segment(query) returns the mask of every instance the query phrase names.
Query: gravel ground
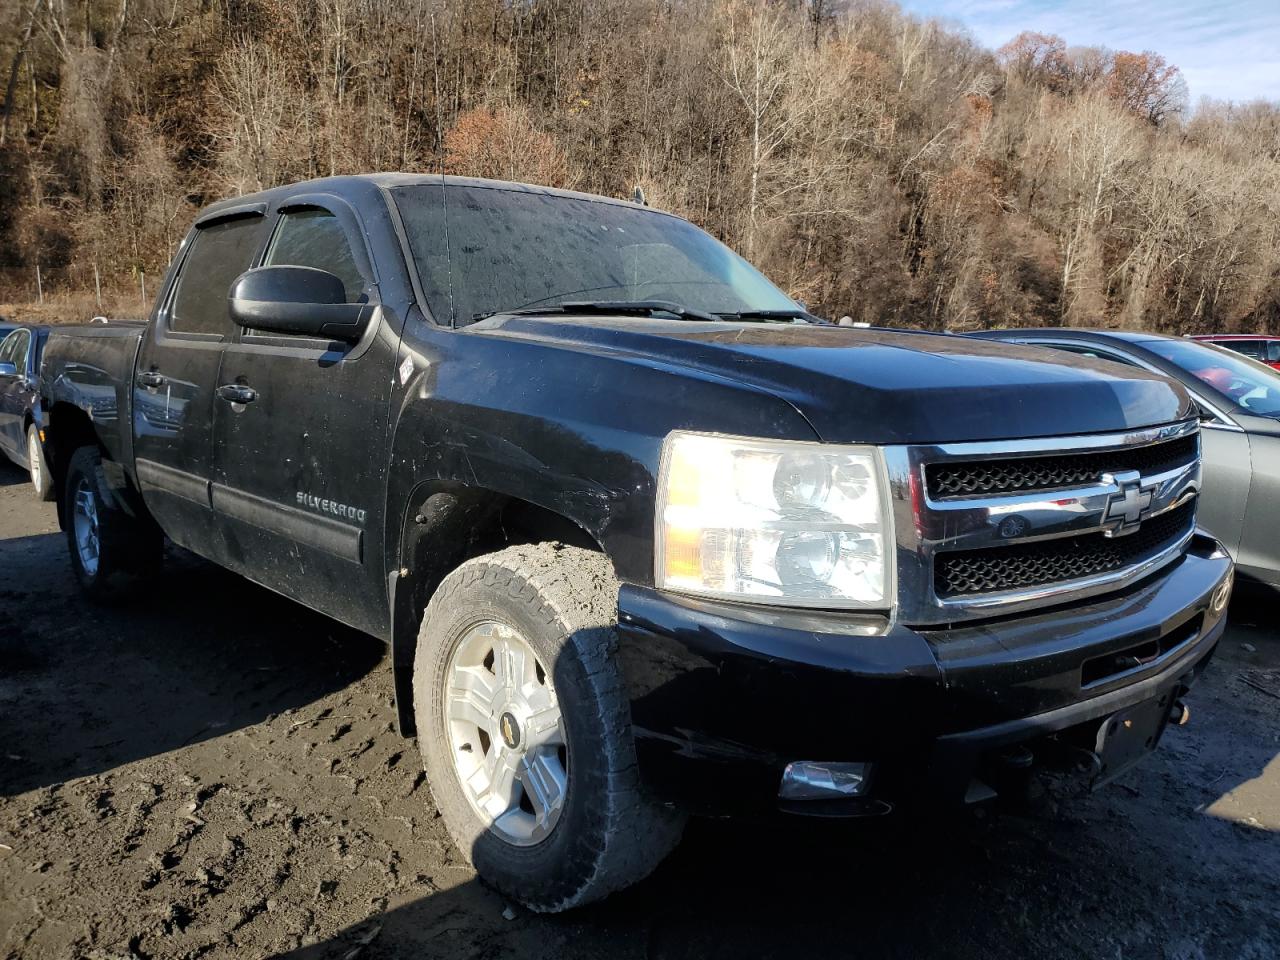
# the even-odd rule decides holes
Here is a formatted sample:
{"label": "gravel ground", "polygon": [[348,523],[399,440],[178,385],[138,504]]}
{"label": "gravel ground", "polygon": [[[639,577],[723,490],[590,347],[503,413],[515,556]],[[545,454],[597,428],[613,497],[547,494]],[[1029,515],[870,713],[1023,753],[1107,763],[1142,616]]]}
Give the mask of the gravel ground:
{"label": "gravel ground", "polygon": [[1232,609],[1235,624],[1192,701],[1192,724],[1169,732],[1159,753],[1104,792],[1082,796],[1072,784],[1054,784],[1033,815],[967,815],[931,825],[894,819],[850,824],[692,824],[680,849],[649,881],[596,907],[549,919],[514,910],[478,881],[446,836],[426,788],[413,744],[396,736],[389,675],[380,644],[187,556],[174,556],[146,602],[107,611],[86,605],[74,588],[52,506],[36,502],[20,472],[5,465],[0,477],[0,958],[371,958],[494,957],[707,958],[847,956],[994,958],[1275,958],[1280,954],[1280,639],[1265,624],[1270,602]]}

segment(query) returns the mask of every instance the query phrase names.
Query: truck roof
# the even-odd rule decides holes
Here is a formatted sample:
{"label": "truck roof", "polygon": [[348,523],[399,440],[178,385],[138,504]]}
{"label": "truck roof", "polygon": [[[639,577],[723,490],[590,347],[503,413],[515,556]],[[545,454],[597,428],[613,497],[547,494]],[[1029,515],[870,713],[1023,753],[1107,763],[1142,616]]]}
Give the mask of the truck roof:
{"label": "truck roof", "polygon": [[[423,185],[440,185],[524,192],[632,207],[636,206],[634,201],[532,184],[440,174],[385,172],[336,176],[296,182],[217,201],[201,209],[198,221],[253,204],[271,206],[296,195],[308,193],[326,193],[353,202],[375,200],[384,188]],[[682,219],[667,211],[646,207],[654,212]]]}

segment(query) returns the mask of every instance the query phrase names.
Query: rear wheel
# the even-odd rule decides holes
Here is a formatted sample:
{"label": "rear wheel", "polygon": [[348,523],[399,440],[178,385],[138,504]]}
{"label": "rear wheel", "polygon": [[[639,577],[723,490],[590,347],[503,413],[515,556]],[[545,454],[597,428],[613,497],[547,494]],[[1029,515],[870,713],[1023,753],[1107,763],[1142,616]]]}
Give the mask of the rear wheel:
{"label": "rear wheel", "polygon": [[108,602],[124,596],[140,576],[153,572],[159,565],[162,553],[162,539],[159,531],[149,519],[131,516],[120,506],[105,477],[99,450],[94,447],[81,447],[72,455],[67,472],[63,509],[73,571],[82,588],[95,601]]}
{"label": "rear wheel", "polygon": [[54,500],[54,490],[44,457],[37,427],[33,424],[28,427],[27,434],[27,449],[30,479],[39,500],[47,502]]}
{"label": "rear wheel", "polygon": [[464,563],[439,586],[424,615],[414,669],[414,700],[427,779],[452,838],[485,880],[535,911],[555,912],[595,901],[646,876],[678,842],[684,818],[643,796],[638,779],[627,702],[616,662],[617,581],[605,556],[580,548],[543,544],[514,547]]}

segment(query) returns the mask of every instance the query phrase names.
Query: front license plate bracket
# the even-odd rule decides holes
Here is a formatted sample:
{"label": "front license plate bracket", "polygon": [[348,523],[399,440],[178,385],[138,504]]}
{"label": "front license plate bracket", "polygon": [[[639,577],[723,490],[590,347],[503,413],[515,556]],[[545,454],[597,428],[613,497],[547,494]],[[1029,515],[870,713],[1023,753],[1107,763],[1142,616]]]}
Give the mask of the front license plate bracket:
{"label": "front license plate bracket", "polygon": [[1167,724],[1169,715],[1169,696],[1166,694],[1118,712],[1105,719],[1099,727],[1095,743],[1095,752],[1099,761],[1099,767],[1091,785],[1092,790],[1103,786],[1129,770],[1157,746]]}

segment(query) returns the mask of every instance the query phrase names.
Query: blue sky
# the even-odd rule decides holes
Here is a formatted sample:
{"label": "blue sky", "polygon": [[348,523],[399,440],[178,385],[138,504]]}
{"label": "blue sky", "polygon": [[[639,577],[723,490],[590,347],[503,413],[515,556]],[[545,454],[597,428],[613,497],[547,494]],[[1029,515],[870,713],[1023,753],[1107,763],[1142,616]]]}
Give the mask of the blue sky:
{"label": "blue sky", "polygon": [[1153,50],[1181,69],[1189,87],[1193,106],[1203,95],[1226,100],[1247,101],[1261,97],[1280,101],[1280,0],[1019,0],[898,0],[911,13],[961,22],[983,44],[994,49],[1025,29],[1061,35],[1069,46],[1098,46],[1132,51]]}

